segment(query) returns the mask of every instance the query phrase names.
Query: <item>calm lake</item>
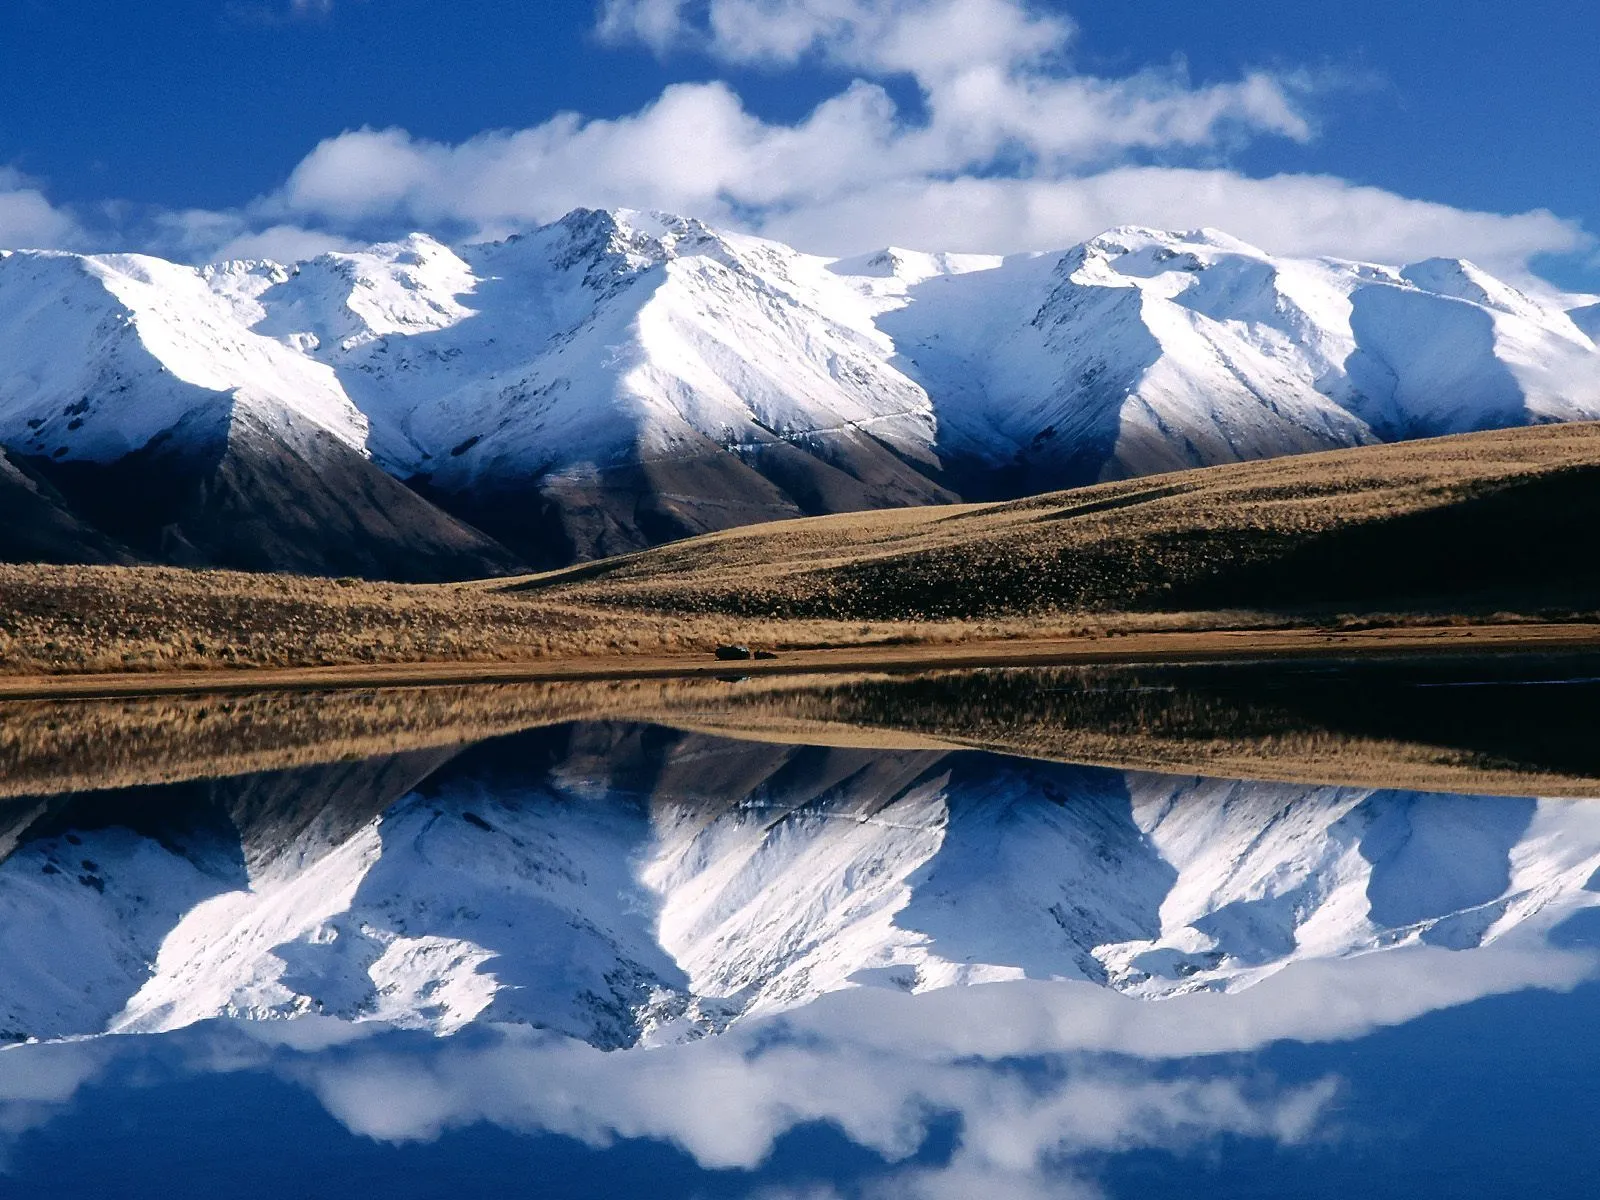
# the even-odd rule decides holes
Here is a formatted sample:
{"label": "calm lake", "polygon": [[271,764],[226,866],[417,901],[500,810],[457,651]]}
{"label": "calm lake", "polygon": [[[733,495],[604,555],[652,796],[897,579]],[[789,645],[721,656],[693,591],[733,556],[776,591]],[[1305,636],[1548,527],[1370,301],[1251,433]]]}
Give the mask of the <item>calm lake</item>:
{"label": "calm lake", "polygon": [[969,672],[909,677],[516,688],[11,705],[0,723],[0,1196],[722,1197],[1492,1197],[1590,1193],[1600,1172],[1600,749],[1600,664],[1575,658],[1440,664]]}

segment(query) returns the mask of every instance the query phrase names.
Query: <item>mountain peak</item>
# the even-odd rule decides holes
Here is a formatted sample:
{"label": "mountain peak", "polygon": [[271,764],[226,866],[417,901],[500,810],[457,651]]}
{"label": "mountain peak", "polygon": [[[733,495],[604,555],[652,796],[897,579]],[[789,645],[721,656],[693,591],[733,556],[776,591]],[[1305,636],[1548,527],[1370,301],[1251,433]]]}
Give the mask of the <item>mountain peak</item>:
{"label": "mountain peak", "polygon": [[1083,246],[1095,254],[1110,257],[1120,257],[1132,254],[1168,252],[1172,253],[1215,251],[1264,259],[1269,257],[1264,251],[1223,231],[1208,227],[1189,230],[1166,230],[1134,225],[1126,225],[1112,228],[1086,241]]}
{"label": "mountain peak", "polygon": [[1462,258],[1435,257],[1403,267],[1401,277],[1413,285],[1435,294],[1448,296],[1507,313],[1539,320],[1542,308],[1521,291],[1497,279],[1470,261]]}
{"label": "mountain peak", "polygon": [[1591,314],[1533,300],[1462,260],[1429,260],[1401,270],[1325,259],[1274,258],[1216,229],[1112,228],[1064,253],[1009,257],[931,253],[897,246],[834,261],[669,212],[583,208],[521,236],[454,249],[421,232],[361,249],[330,252],[291,266],[254,260],[196,269],[146,257],[16,253],[0,262],[0,447],[27,461],[112,464],[161,437],[181,441],[201,414],[251,412],[269,432],[325,435],[539,565],[555,565],[752,520],[952,499],[947,479],[967,498],[1002,498],[1100,479],[1500,425],[1600,417],[1600,369]]}
{"label": "mountain peak", "polygon": [[998,267],[1005,261],[1003,256],[965,253],[936,253],[889,246],[876,251],[835,260],[827,268],[834,274],[862,279],[897,280],[909,286],[937,276],[957,275]]}

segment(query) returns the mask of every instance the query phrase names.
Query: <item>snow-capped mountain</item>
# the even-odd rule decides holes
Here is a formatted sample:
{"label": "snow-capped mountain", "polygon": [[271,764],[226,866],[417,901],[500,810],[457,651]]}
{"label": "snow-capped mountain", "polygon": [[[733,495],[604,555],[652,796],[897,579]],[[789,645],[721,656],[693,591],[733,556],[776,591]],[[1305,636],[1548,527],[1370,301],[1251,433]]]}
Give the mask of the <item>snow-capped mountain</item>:
{"label": "snow-capped mountain", "polygon": [[[411,550],[417,576],[562,562],[772,517],[1020,493],[1147,472],[1487,427],[1600,417],[1600,359],[1593,306],[1542,303],[1458,259],[1399,266],[1275,258],[1216,231],[1114,230],[1064,252],[1003,258],[897,250],[832,261],[672,215],[581,210],[550,226],[501,242],[451,249],[424,235],[296,264],[233,262],[195,269],[144,257],[12,252],[0,257],[0,441],[15,464],[140,555],[170,561],[231,561],[228,533],[243,519],[292,527],[255,556],[265,562],[301,546],[299,569],[353,562],[359,573],[396,573]],[[133,513],[105,499],[150,478],[164,481]]]}
{"label": "snow-capped mountain", "polygon": [[145,792],[137,807],[92,795],[29,816],[0,872],[0,944],[10,965],[0,984],[0,1032],[13,1039],[172,1029],[218,1015],[277,1020],[311,1012],[451,1032],[481,1020],[538,1025],[610,1048],[690,1038],[858,985],[917,990],[1004,979],[1080,979],[1153,1000],[1199,989],[1244,989],[1296,960],[1341,958],[1421,943],[1467,951],[1511,934],[1538,936],[1599,901],[1600,811],[1593,803],[1226,782],[1069,767],[976,753],[896,752],[769,746],[632,725],[545,729],[473,748]]}
{"label": "snow-capped mountain", "polygon": [[372,464],[364,448],[369,426],[329,369],[289,345],[251,331],[193,269],[139,256],[86,257],[56,253],[9,253],[0,258],[0,439],[13,466],[81,521],[126,548],[125,555],[185,565],[221,565],[442,579],[506,568],[515,559],[489,539],[443,513]]}

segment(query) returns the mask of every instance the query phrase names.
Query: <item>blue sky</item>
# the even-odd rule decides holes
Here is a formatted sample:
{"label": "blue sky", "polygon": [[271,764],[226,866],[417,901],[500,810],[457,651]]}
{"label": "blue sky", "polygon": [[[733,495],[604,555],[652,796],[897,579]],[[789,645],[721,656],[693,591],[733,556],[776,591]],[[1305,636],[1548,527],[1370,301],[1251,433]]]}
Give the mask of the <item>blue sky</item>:
{"label": "blue sky", "polygon": [[546,0],[542,3],[416,0],[9,0],[0,11],[0,243],[148,249],[190,259],[235,252],[298,253],[421,227],[455,238],[498,235],[584,204],[675,208],[835,253],[894,243],[1004,251],[1064,244],[1111,224],[1217,225],[1273,250],[1393,259],[1452,252],[1512,273],[1528,266],[1568,289],[1600,290],[1593,234],[1600,226],[1600,12],[1580,0],[1267,2],[932,0]]}

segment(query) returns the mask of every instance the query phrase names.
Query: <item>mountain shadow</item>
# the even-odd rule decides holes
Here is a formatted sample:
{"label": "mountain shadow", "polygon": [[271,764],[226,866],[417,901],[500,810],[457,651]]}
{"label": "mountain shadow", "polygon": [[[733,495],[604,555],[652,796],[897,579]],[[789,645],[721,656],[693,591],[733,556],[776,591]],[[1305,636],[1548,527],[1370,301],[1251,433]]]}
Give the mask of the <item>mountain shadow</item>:
{"label": "mountain shadow", "polygon": [[1335,604],[1411,607],[1441,601],[1448,607],[1593,608],[1600,601],[1600,468],[1586,464],[1499,485],[1484,493],[1449,504],[1343,526],[1302,538],[1253,562],[1222,562],[1209,576],[1178,582],[1163,597],[1163,605],[1223,608],[1289,609]]}
{"label": "mountain shadow", "polygon": [[68,564],[127,564],[137,561],[135,554],[71,510],[65,498],[35,471],[25,470],[0,450],[0,562]]}
{"label": "mountain shadow", "polygon": [[444,581],[507,573],[522,565],[516,556],[490,538],[436,508],[349,447],[321,431],[293,440],[241,419],[230,429],[193,430],[181,428],[112,463],[30,460],[28,467],[49,482],[83,520],[145,561],[177,566],[284,572],[414,582]]}

